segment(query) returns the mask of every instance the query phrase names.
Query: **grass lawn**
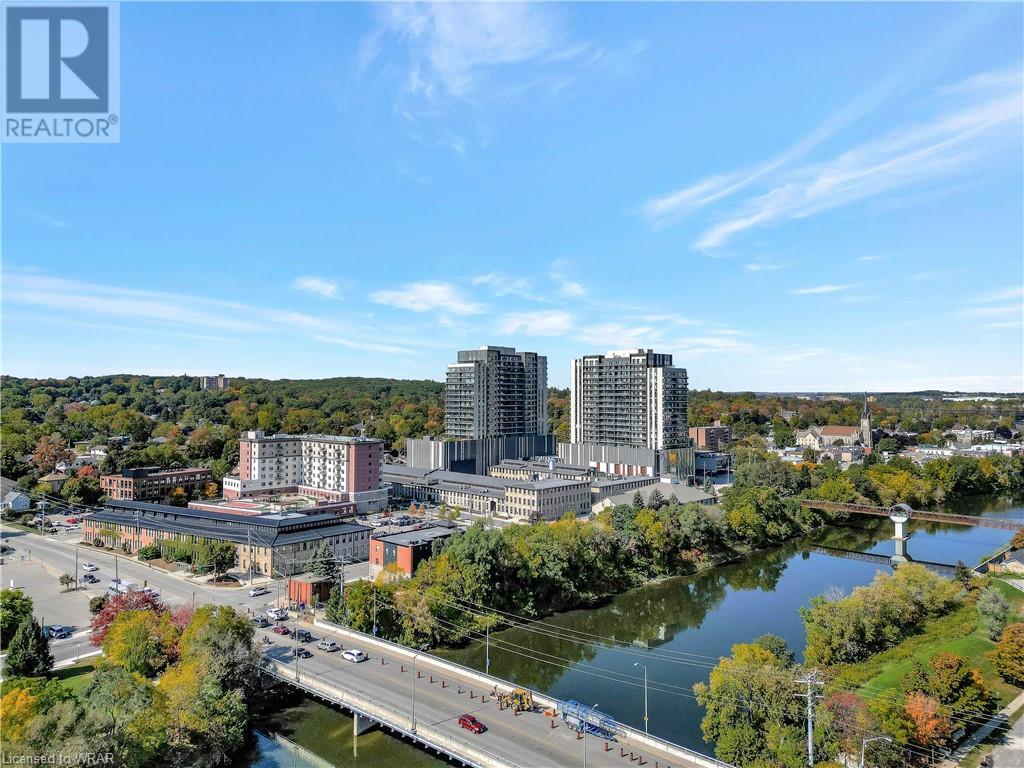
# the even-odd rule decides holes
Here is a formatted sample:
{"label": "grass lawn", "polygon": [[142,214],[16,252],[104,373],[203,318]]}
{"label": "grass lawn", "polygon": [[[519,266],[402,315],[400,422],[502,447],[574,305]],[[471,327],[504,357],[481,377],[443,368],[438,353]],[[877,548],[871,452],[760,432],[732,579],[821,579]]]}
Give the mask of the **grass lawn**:
{"label": "grass lawn", "polygon": [[88,686],[92,679],[98,657],[91,657],[71,666],[55,670],[54,677],[61,682],[63,686],[77,695]]}
{"label": "grass lawn", "polygon": [[[898,687],[902,678],[910,669],[914,659],[926,665],[932,656],[939,652],[950,652],[966,658],[970,666],[979,670],[989,690],[997,696],[1000,708],[1010,702],[1021,690],[1002,680],[991,664],[988,654],[995,646],[979,625],[977,612],[972,601],[948,615],[928,622],[923,632],[907,639],[898,645],[863,662],[844,669],[838,677],[842,682],[861,686],[862,693],[868,698],[876,696],[880,690]],[[1019,621],[1024,612],[1024,593],[996,579],[991,581],[1011,605],[1008,623]]]}

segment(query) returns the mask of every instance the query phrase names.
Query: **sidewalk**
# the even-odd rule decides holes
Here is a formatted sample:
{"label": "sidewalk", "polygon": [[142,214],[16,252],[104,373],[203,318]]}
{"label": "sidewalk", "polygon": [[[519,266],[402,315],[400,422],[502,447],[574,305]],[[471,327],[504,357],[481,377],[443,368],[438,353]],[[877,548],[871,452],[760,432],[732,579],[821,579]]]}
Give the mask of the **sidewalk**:
{"label": "sidewalk", "polygon": [[956,748],[947,759],[940,764],[938,768],[955,768],[973,749],[998,728],[1005,727],[1011,716],[1024,706],[1024,693],[1021,693],[1009,704],[993,716],[973,734]]}

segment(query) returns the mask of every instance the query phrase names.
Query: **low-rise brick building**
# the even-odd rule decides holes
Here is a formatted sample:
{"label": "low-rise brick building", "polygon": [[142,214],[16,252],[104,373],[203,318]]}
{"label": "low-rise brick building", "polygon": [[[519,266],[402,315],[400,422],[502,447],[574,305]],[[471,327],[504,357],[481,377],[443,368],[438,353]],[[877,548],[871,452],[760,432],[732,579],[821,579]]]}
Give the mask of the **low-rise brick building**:
{"label": "low-rise brick building", "polygon": [[372,539],[370,545],[370,560],[369,571],[371,578],[375,578],[386,566],[395,563],[401,572],[407,576],[412,576],[420,562],[430,557],[433,551],[434,542],[448,538],[457,531],[453,526],[435,525],[430,527],[422,528]]}
{"label": "low-rise brick building", "polygon": [[213,475],[211,469],[199,467],[166,470],[155,467],[143,467],[125,470],[121,473],[101,475],[100,486],[102,493],[115,500],[132,501],[164,501],[173,489],[180,487],[191,495],[195,495],[207,484],[213,482]]}

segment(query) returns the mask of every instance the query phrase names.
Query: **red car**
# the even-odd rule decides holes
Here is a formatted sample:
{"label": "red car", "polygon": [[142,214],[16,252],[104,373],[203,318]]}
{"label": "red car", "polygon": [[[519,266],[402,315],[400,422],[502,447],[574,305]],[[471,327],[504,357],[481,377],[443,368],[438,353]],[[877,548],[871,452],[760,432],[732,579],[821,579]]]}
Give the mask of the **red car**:
{"label": "red car", "polygon": [[478,720],[473,716],[468,714],[464,714],[458,718],[458,723],[460,727],[469,730],[474,733],[477,734],[483,733],[486,729],[483,723]]}
{"label": "red car", "polygon": [[273,632],[280,635],[291,635],[291,630],[287,626],[283,625],[278,625],[273,628]]}
{"label": "red car", "polygon": [[76,524],[81,522],[81,519],[77,517],[69,517],[65,520],[67,524]]}

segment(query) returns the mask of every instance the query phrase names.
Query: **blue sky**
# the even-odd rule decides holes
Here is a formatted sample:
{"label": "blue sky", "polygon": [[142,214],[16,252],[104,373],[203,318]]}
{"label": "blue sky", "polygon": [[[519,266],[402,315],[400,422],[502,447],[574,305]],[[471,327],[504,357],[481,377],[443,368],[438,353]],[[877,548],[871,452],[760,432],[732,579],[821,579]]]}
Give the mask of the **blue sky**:
{"label": "blue sky", "polygon": [[548,354],[551,384],[565,386],[573,356],[643,345],[670,353],[689,370],[691,387],[739,390],[1022,390],[1022,10],[1020,4],[618,4],[454,5],[122,3],[121,10],[121,143],[114,145],[7,145],[3,146],[3,370],[14,375],[217,373],[275,378],[368,375],[440,379],[455,350],[499,343]]}

